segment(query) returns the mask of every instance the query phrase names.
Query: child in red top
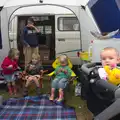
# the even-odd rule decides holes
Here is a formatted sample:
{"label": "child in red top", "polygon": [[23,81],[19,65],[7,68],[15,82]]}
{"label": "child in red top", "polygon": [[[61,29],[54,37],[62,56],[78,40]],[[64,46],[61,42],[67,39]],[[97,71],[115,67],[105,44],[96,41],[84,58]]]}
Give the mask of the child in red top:
{"label": "child in red top", "polygon": [[[17,68],[18,70],[18,66],[17,62],[19,58],[19,51],[17,49],[13,48],[9,51],[7,58],[6,56],[1,65],[1,66],[3,70],[4,77],[7,83],[8,89],[11,96],[14,91],[14,94],[16,94],[15,79],[15,75]],[[12,88],[11,88],[13,85],[13,91],[12,93]]]}

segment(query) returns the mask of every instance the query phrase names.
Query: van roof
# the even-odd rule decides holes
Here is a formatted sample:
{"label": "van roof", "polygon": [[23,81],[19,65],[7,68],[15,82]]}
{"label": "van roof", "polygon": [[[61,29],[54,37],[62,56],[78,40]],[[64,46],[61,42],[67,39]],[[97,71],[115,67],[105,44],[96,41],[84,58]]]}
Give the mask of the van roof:
{"label": "van roof", "polygon": [[49,5],[44,5],[42,6],[38,6],[24,7],[17,10],[14,14],[15,15],[36,15],[41,14],[45,15],[48,14],[46,15],[50,14],[48,15],[61,14],[73,14],[72,11],[71,11],[68,9],[62,7]]}
{"label": "van roof", "polygon": [[[70,5],[75,6],[86,5],[87,4],[89,0],[43,0],[43,4],[49,4],[64,5]],[[23,5],[34,4],[40,4],[40,1],[39,3],[40,0],[0,0],[0,7],[2,5],[3,6],[4,5],[4,7],[21,6]],[[5,4],[3,4],[4,2]]]}

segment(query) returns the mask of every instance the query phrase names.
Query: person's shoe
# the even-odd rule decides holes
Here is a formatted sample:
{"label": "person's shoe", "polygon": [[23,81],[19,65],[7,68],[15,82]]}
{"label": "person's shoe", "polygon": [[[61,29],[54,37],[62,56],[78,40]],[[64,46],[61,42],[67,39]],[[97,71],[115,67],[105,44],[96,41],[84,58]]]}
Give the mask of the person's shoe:
{"label": "person's shoe", "polygon": [[51,101],[55,100],[54,99],[54,96],[50,96],[49,99]]}
{"label": "person's shoe", "polygon": [[58,101],[56,102],[61,102],[65,99],[62,98],[60,98],[56,100]]}

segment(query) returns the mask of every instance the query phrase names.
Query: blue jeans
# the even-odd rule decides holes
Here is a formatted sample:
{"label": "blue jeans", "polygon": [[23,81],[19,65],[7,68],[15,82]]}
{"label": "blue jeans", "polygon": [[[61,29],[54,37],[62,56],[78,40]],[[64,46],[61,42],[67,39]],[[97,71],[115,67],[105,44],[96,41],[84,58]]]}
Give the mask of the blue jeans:
{"label": "blue jeans", "polygon": [[64,78],[60,79],[59,78],[55,78],[52,82],[51,86],[53,87],[51,88],[60,89],[60,88],[63,89],[67,86],[68,82],[68,79]]}

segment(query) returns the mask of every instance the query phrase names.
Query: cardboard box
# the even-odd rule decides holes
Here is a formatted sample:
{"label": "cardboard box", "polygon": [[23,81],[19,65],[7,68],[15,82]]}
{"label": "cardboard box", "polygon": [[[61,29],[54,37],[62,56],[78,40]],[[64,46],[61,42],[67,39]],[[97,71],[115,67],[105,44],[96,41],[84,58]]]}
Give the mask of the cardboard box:
{"label": "cardboard box", "polygon": [[42,61],[46,61],[50,59],[50,50],[48,49],[40,49],[40,57]]}

